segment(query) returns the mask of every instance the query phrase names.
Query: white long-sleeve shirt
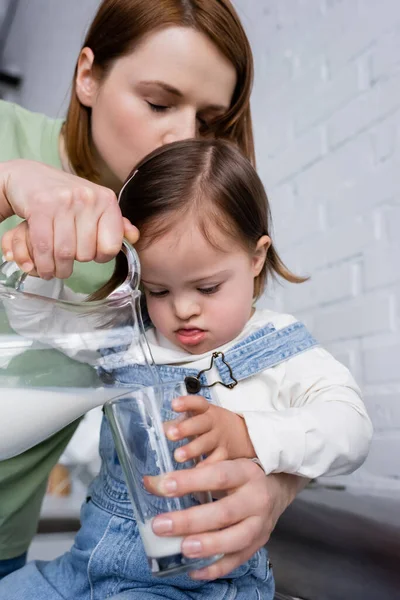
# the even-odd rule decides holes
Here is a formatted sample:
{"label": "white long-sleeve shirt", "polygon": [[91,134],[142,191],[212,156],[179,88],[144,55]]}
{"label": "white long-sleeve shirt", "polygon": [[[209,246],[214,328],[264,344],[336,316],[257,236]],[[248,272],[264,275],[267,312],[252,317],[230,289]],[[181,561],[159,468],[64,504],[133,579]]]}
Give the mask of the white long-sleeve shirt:
{"label": "white long-sleeve shirt", "polygon": [[[366,458],[372,434],[372,426],[362,401],[360,391],[349,371],[322,348],[314,347],[275,366],[241,381],[232,389],[216,386],[210,389],[214,400],[222,407],[235,412],[243,417],[258,458],[266,473],[285,472],[313,478],[323,475],[347,474],[359,467]],[[17,402],[2,392],[3,423],[14,424],[18,435],[16,441],[9,440],[5,446],[13,444],[13,452],[0,448],[0,458],[21,452],[48,437],[75,418],[102,402],[102,393],[98,394],[98,400],[93,400],[93,394],[87,394],[87,408],[83,397],[72,409],[71,398],[67,393],[52,404],[49,391],[46,395],[45,410],[41,410],[40,428],[34,418],[21,420],[21,408],[24,404],[24,392]],[[198,370],[209,369],[211,352],[201,355],[192,355],[175,346],[155,330],[146,333],[155,364],[175,365]],[[296,321],[295,317],[266,310],[257,310],[238,337],[217,350],[226,351],[253,332],[270,323],[278,330]],[[9,310],[10,322],[15,330],[37,338],[43,318],[38,314],[30,316],[25,303],[20,311],[15,303]],[[55,298],[60,296],[62,287],[58,281],[44,282],[35,278],[28,278],[25,290],[39,294],[45,290],[46,295]],[[57,322],[57,331],[71,331],[68,313],[64,313],[65,323]],[[210,383],[219,378],[215,368],[206,373]],[[73,357],[74,347],[63,344],[62,351]],[[25,407],[34,413],[32,399],[25,402]],[[90,347],[83,354],[90,363]],[[82,361],[82,351],[80,347],[78,359]],[[2,425],[0,421],[0,440],[2,437]],[[36,396],[36,403],[40,403],[40,396]]]}
{"label": "white long-sleeve shirt", "polygon": [[[367,455],[372,435],[372,426],[361,397],[361,392],[350,372],[322,347],[314,347],[275,366],[240,381],[232,390],[219,385],[210,388],[213,398],[222,407],[235,412],[243,417],[258,458],[266,473],[277,472],[292,473],[312,478],[324,475],[334,475],[352,472],[362,464]],[[156,363],[189,367],[199,371],[210,366],[212,352],[201,355],[192,355],[175,346],[155,330],[151,330],[147,335],[151,351]],[[239,336],[218,350],[225,352],[244,338],[269,323],[279,330],[296,321],[293,316],[266,310],[256,310]],[[209,383],[220,379],[214,366],[206,375]]]}

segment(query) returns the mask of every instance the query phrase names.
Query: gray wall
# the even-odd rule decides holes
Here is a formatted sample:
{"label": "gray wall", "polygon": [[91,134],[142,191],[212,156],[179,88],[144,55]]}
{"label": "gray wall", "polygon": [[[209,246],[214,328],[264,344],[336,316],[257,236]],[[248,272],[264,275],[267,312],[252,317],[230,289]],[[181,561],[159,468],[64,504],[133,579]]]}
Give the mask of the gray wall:
{"label": "gray wall", "polygon": [[4,64],[21,71],[23,78],[23,86],[17,94],[12,93],[12,98],[27,108],[53,116],[59,116],[64,114],[77,55],[83,40],[85,31],[97,7],[99,0],[20,0],[16,16],[6,46]]}

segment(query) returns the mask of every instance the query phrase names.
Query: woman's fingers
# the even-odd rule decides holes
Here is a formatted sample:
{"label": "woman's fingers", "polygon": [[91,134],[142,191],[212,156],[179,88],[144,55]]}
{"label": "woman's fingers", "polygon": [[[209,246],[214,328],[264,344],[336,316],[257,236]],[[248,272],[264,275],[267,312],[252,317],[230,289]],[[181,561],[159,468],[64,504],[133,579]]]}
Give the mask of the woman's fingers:
{"label": "woman's fingers", "polygon": [[104,198],[104,206],[99,216],[97,230],[97,250],[95,260],[98,262],[106,262],[112,259],[120,250],[122,245],[124,230],[124,224],[120,210],[116,198],[110,195]]}
{"label": "woman's fingers", "polygon": [[[245,518],[263,512],[267,514],[269,501],[262,487],[265,482],[265,476],[259,468],[249,461],[250,472],[254,467],[258,468],[259,473],[250,475],[254,479],[247,485],[242,484],[236,489],[227,485],[226,480],[219,484],[210,477],[210,472],[219,470],[220,464],[207,465],[199,469],[186,470],[186,474],[191,470],[201,485],[192,485],[185,493],[204,491],[222,490],[230,487],[230,493],[217,502],[196,506],[182,511],[178,511],[156,517],[153,523],[153,528],[156,533],[172,535],[186,535],[219,529],[237,523]],[[181,496],[179,485],[174,493],[172,489],[165,495],[174,496]],[[162,531],[163,522],[167,519],[170,524],[169,530]],[[148,481],[149,477],[145,477],[146,488],[151,491]],[[177,472],[169,481],[176,479],[181,472]],[[233,461],[226,461],[227,465]],[[208,473],[208,477],[203,476]]]}
{"label": "woman's fingers", "polygon": [[16,262],[20,268],[26,272],[32,271],[33,263],[27,237],[27,226],[26,222],[22,222],[16,227],[8,231],[3,235],[2,242],[2,251],[6,259],[7,260]]}
{"label": "woman's fingers", "polygon": [[[70,273],[72,261],[69,253],[74,252],[73,258],[86,261],[93,259],[99,262],[105,262],[113,258],[121,248],[124,231],[124,224],[115,193],[111,190],[73,175],[33,161],[25,160],[9,161],[3,184],[3,194],[12,212],[28,221],[34,263],[39,276],[48,279],[57,275],[64,278]],[[128,237],[133,244],[138,239],[138,233],[135,228],[127,226]],[[75,241],[71,233],[72,222],[75,227]]]}
{"label": "woman's fingers", "polygon": [[11,254],[9,254],[9,251],[4,252],[7,260],[14,260],[21,269],[27,273],[31,272],[34,266],[31,256],[31,253],[28,241],[27,226],[26,222],[22,222],[15,228],[7,232],[3,237],[3,245],[9,247]]}
{"label": "woman's fingers", "polygon": [[193,535],[186,537],[182,544],[182,551],[188,558],[207,557],[216,554],[226,554],[231,552],[233,547],[238,552],[246,549],[253,545],[259,537],[260,529],[260,517],[249,517],[234,525],[225,529],[218,531],[212,531],[194,536]]}
{"label": "woman's fingers", "polygon": [[216,464],[205,466],[200,469],[188,469],[172,472],[164,476],[149,476],[145,477],[146,488],[153,494],[163,496],[182,496],[189,493],[203,491],[216,491],[233,489],[244,484],[252,477],[265,476],[259,467],[247,459],[238,459],[234,461],[226,461]]}
{"label": "woman's fingers", "polygon": [[52,217],[45,214],[40,214],[40,212],[35,212],[29,221],[29,234],[35,268],[39,276],[44,279],[50,279],[55,276],[56,269],[54,259],[54,237],[53,228],[54,226]]}
{"label": "woman's fingers", "polygon": [[65,213],[64,218],[60,219],[54,221],[54,254],[55,276],[58,278],[64,279],[70,277],[72,273],[74,264],[74,260],[76,256],[76,234],[75,221],[72,214]]}
{"label": "woman's fingers", "polygon": [[[4,260],[6,260],[10,262],[14,261],[14,256],[12,247],[13,245],[13,241],[15,233],[19,226],[5,232],[0,240],[1,244],[1,252]],[[29,260],[31,257],[25,254],[25,260]]]}
{"label": "woman's fingers", "polygon": [[75,198],[75,210],[71,214],[74,220],[76,235],[76,260],[83,262],[88,262],[95,259],[97,252],[97,233],[99,216],[96,204],[96,200],[95,191],[90,188],[86,188],[79,193],[81,194],[76,193]]}
{"label": "woman's fingers", "polygon": [[140,235],[139,231],[127,218],[123,217],[124,236],[132,245],[136,244],[139,239]]}
{"label": "woman's fingers", "polygon": [[[216,579],[224,576],[251,558],[258,549],[268,541],[270,532],[263,525],[259,517],[249,517],[236,525],[224,530],[185,538],[182,547],[183,554],[190,558],[203,558],[215,555],[223,554],[223,557],[212,565],[203,569],[189,573],[193,579]],[[236,549],[232,553],[232,548]],[[260,537],[260,530],[262,534]]]}
{"label": "woman's fingers", "polygon": [[[199,570],[190,572],[189,575],[192,579],[199,580],[214,580],[223,577],[235,569],[249,560],[259,548],[260,545],[256,544],[241,551],[224,555],[221,559],[206,568]],[[216,551],[214,554],[218,554]]]}
{"label": "woman's fingers", "polygon": [[[55,276],[65,278],[70,275],[74,259],[84,262],[92,260],[99,262],[107,262],[117,255],[121,248],[124,234],[131,244],[137,243],[139,236],[138,229],[122,217],[115,193],[109,189],[76,176],[33,161],[25,160],[18,160],[9,162],[4,180],[4,196],[11,211],[28,222],[32,249],[32,257],[38,276],[48,279]],[[5,217],[8,213],[0,216]]]}

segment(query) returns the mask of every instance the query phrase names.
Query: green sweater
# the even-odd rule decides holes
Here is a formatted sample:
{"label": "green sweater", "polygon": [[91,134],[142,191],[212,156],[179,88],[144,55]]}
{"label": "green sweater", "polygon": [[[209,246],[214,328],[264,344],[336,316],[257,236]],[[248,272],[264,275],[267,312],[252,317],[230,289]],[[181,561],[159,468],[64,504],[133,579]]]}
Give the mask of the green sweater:
{"label": "green sweater", "polygon": [[[36,531],[42,500],[46,489],[47,479],[52,467],[56,464],[78,425],[77,421],[30,450],[14,458],[0,462],[0,560],[18,556],[26,551]],[[0,101],[0,161],[22,158],[35,160],[62,169],[58,149],[58,143],[62,121],[50,119],[42,115],[29,112],[13,104]],[[32,350],[14,358],[3,375],[0,368],[0,387],[2,376],[14,376],[26,382],[35,369],[35,365],[40,361],[42,374],[40,386],[63,385],[62,376],[71,377],[72,361],[66,357],[51,351],[41,350],[36,352]],[[68,284],[75,292],[90,293],[96,289],[109,278],[113,268],[112,263],[101,265],[94,263],[76,263]],[[94,372],[88,367],[87,372],[80,366],[74,378],[74,385],[80,385],[78,379],[83,377],[82,385],[89,385]],[[17,217],[12,217],[0,224],[0,239],[4,232],[14,226],[21,220]],[[0,325],[0,336],[7,330],[4,321]],[[46,365],[46,370],[42,370],[43,360]],[[0,394],[7,393],[4,387]]]}

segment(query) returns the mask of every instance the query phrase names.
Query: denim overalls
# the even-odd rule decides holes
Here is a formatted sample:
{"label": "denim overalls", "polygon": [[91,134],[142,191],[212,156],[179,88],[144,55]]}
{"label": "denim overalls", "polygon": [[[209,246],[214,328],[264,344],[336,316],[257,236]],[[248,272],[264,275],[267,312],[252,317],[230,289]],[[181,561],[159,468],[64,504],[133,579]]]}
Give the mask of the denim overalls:
{"label": "denim overalls", "polygon": [[[53,600],[70,598],[76,600],[104,600],[109,597],[121,600],[154,600],[164,598],[172,600],[272,600],[274,596],[274,583],[266,549],[262,548],[248,561],[223,578],[210,582],[194,581],[186,574],[160,580],[151,576],[134,518],[121,467],[118,460],[108,421],[103,417],[100,442],[101,470],[89,489],[87,501],[81,509],[81,527],[71,551],[51,562],[36,561],[5,578],[0,584],[0,598],[6,600]],[[315,346],[316,342],[299,321],[277,331],[271,323],[252,333],[224,353],[224,362],[220,357],[215,360],[221,382],[228,384],[232,381],[227,363],[238,381],[257,374]],[[134,384],[152,385],[148,369],[139,365],[125,366],[119,369],[113,365],[111,373],[121,387],[130,387]],[[183,381],[186,376],[197,376],[196,370],[176,366],[158,365],[157,370],[162,381]],[[200,393],[212,402],[209,388],[203,387]],[[203,373],[199,379],[206,387],[207,379]]]}

